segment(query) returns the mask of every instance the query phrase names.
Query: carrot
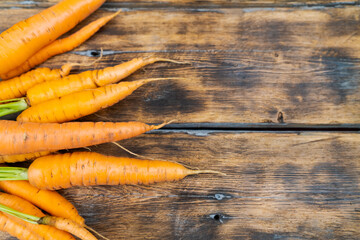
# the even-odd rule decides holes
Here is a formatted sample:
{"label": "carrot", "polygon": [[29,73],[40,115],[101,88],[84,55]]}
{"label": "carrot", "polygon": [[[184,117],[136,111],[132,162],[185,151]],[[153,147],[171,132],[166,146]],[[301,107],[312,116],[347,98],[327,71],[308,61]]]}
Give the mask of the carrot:
{"label": "carrot", "polygon": [[102,27],[113,18],[120,13],[121,9],[120,11],[108,16],[103,17],[94,21],[73,34],[68,37],[61,39],[57,40],[43,48],[28,59],[21,65],[9,72],[5,74],[0,75],[0,78],[4,79],[8,79],[19,75],[23,73],[44,62],[53,56],[61,54],[72,50],[77,47],[88,39],[98,31]]}
{"label": "carrot", "polygon": [[45,190],[41,190],[33,186],[27,181],[0,181],[0,189],[10,194],[15,195],[24,199],[30,202],[36,206],[52,215],[65,218],[70,219],[82,226],[85,226],[84,220],[79,214],[75,207],[71,203],[58,193],[54,191]]}
{"label": "carrot", "polygon": [[28,169],[24,168],[12,168],[0,167],[0,179],[8,177],[14,180],[29,180],[30,184],[40,189],[53,190],[67,188],[74,186],[106,185],[143,184],[147,185],[157,182],[176,181],[184,178],[189,175],[204,173],[219,173],[219,172],[208,170],[192,170],[178,163],[158,160],[141,160],[129,158],[106,156],[92,152],[76,152],[56,155],[50,157],[46,156],[38,158],[32,163]]}
{"label": "carrot", "polygon": [[35,86],[28,90],[27,95],[28,103],[32,106],[44,101],[55,98],[67,95],[71,93],[87,89],[93,89],[110,84],[115,83],[135,72],[142,67],[152,63],[161,61],[179,63],[184,63],[173,60],[153,57],[147,58],[136,58],[130,61],[111,67],[99,70],[88,71],[74,75],[70,75],[62,79],[42,83]]}
{"label": "carrot", "polygon": [[51,154],[50,153],[49,151],[42,151],[44,152],[39,152],[23,154],[15,155],[0,155],[0,163],[10,163],[21,162],[35,159],[36,158],[47,155]]}
{"label": "carrot", "polygon": [[[24,226],[41,237],[45,239],[56,239],[63,240],[68,239],[75,240],[69,233],[60,230],[54,227],[41,225],[37,225],[30,223],[24,221],[12,216],[7,215],[11,219]],[[0,193],[0,203],[3,207],[4,205],[17,211],[22,212],[26,214],[30,214],[40,218],[45,216],[41,211],[33,205],[27,201],[23,199],[16,196],[4,193]]]}
{"label": "carrot", "polygon": [[[77,237],[83,240],[96,240],[96,238],[89,232],[87,230],[71,220],[58,217],[49,216],[45,216],[39,217],[35,215],[31,214],[23,213],[25,212],[18,211],[13,207],[6,206],[5,204],[0,204],[0,210],[13,218],[17,218],[21,221],[26,221],[27,225],[28,226],[33,229],[44,229],[41,233],[45,232],[45,228],[54,228],[59,232],[63,232],[68,234],[72,239],[74,239],[69,233],[71,233]],[[50,236],[44,239],[60,239],[55,236]]]}
{"label": "carrot", "polygon": [[11,219],[4,214],[0,212],[0,230],[6,232],[15,237],[21,240],[41,240],[40,236],[34,233],[24,226]]}
{"label": "carrot", "polygon": [[12,26],[12,27],[0,34],[0,74],[4,74],[14,69],[19,66],[41,49],[56,40],[58,37],[67,32],[88,16],[103,4],[106,0],[63,0],[57,4],[35,15]]}
{"label": "carrot", "polygon": [[60,124],[58,123],[25,123],[14,121],[0,120],[0,155],[12,155],[43,151],[56,151],[62,149],[67,149],[83,147],[109,142],[117,141],[137,136],[148,131],[163,127],[166,123],[156,126],[138,122],[72,122]]}
{"label": "carrot", "polygon": [[45,81],[61,78],[69,74],[73,65],[71,64],[66,64],[60,68],[62,69],[39,68],[21,75],[21,76],[10,79],[6,81],[0,81],[0,101],[5,100],[21,97],[25,95],[28,89],[29,89],[35,85]]}
{"label": "carrot", "polygon": [[129,95],[138,88],[146,83],[158,80],[164,80],[164,78],[147,79],[129,82],[122,82],[115,84],[108,85],[94,89],[80,91],[65,96],[40,103],[25,110],[17,117],[17,121],[26,122],[53,123],[59,122],[58,123],[70,121],[96,112],[102,109],[113,105]]}

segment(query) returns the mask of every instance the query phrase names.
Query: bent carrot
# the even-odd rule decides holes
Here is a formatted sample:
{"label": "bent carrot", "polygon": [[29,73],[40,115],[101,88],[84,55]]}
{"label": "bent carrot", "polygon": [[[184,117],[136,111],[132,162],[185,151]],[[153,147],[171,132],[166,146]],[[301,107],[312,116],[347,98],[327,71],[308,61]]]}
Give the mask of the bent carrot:
{"label": "bent carrot", "polygon": [[58,37],[67,32],[88,16],[103,4],[106,0],[63,0],[57,4],[31,17],[12,26],[12,27],[0,34],[0,74],[7,73],[23,63],[42,48],[49,44],[58,38]]}
{"label": "bent carrot", "polygon": [[[46,239],[55,239],[64,240],[68,239],[75,240],[69,233],[60,230],[54,227],[43,225],[38,225],[26,222],[15,217],[5,214],[11,219],[24,226],[33,232]],[[15,210],[26,214],[30,214],[40,218],[45,216],[41,211],[33,205],[27,201],[23,199],[16,196],[4,193],[0,193],[0,204],[4,205]]]}
{"label": "bent carrot", "polygon": [[72,50],[87,40],[93,35],[102,27],[121,12],[121,10],[109,16],[103,17],[94,21],[68,37],[54,41],[54,42],[46,46],[32,56],[26,61],[21,65],[9,72],[5,74],[0,75],[0,78],[4,79],[8,79],[19,75],[46,61],[48,59],[52,57]]}
{"label": "bent carrot", "polygon": [[41,102],[44,102],[50,99],[61,97],[69,94],[75,92],[87,89],[93,89],[110,84],[115,83],[128,76],[142,67],[146,66],[146,65],[161,61],[179,63],[183,63],[174,60],[154,57],[150,57],[148,58],[136,58],[130,61],[112,67],[104,68],[106,69],[88,71],[78,74],[68,76],[62,79],[42,83],[35,86],[28,90],[27,95],[28,103],[33,106]]}
{"label": "bent carrot", "polygon": [[35,85],[45,81],[48,81],[61,78],[69,74],[73,65],[71,64],[66,64],[60,68],[62,69],[38,68],[36,69],[21,75],[21,76],[10,79],[6,81],[0,81],[0,101],[5,100],[21,97],[25,95],[28,89],[29,89]]}
{"label": "bent carrot", "polygon": [[36,206],[52,215],[65,218],[70,219],[82,226],[85,226],[85,221],[79,214],[75,207],[71,203],[58,193],[54,191],[45,190],[41,190],[33,186],[27,181],[0,181],[0,189],[10,194],[15,195],[24,199],[30,202]]}
{"label": "bent carrot", "polygon": [[55,123],[60,123],[70,121],[96,112],[102,109],[113,105],[128,96],[141,86],[149,82],[160,80],[165,80],[164,78],[156,79],[147,79],[130,82],[122,82],[115,84],[108,85],[94,89],[80,91],[65,96],[40,103],[25,110],[17,117],[17,121],[24,122]]}
{"label": "bent carrot", "polygon": [[4,214],[0,212],[0,230],[6,232],[15,237],[21,240],[41,240],[42,238],[35,233],[34,233],[24,226],[11,219]]}
{"label": "bent carrot", "polygon": [[166,123],[159,125],[150,125],[140,122],[71,122],[59,124],[59,123],[28,123],[4,120],[0,120],[0,155],[12,155],[43,151],[56,151],[62,149],[69,149],[89,146],[109,142],[117,141],[137,136],[146,132],[163,127]]}
{"label": "bent carrot", "polygon": [[46,151],[42,151],[44,152],[39,152],[23,154],[15,155],[0,155],[0,163],[11,163],[27,161],[32,160],[39,157],[47,155],[48,155],[52,152]]}
{"label": "bent carrot", "polygon": [[146,185],[158,182],[174,181],[182,179],[189,175],[204,173],[220,173],[216,171],[206,170],[194,170],[187,168],[179,163],[159,160],[142,160],[130,158],[106,156],[93,152],[75,152],[70,153],[55,155],[51,157],[46,156],[38,158],[32,163],[28,169],[24,168],[9,168],[1,167],[0,172],[4,172],[0,176],[0,180],[4,177],[10,177],[12,174],[14,180],[29,180],[30,184],[40,189],[53,190],[67,188],[74,186],[107,185],[144,184]]}

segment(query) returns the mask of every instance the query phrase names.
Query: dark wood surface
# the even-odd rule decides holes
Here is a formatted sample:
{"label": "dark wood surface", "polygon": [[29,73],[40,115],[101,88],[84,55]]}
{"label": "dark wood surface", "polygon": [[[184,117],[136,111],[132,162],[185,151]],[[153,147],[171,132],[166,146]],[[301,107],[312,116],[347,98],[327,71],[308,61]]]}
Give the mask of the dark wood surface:
{"label": "dark wood surface", "polygon": [[[126,80],[154,77],[180,77],[184,79],[147,84],[118,104],[81,119],[81,121],[123,121],[136,120],[152,123],[173,119],[178,121],[163,129],[120,143],[131,150],[148,157],[176,161],[195,167],[222,171],[228,176],[202,175],[189,177],[180,182],[142,186],[104,186],[66,189],[59,192],[76,205],[87,224],[111,239],[360,239],[360,146],[360,79],[360,22],[358,1],[203,1],[123,1],[111,0],[78,27],[121,7],[125,11],[113,20],[88,41],[73,51],[50,59],[43,66],[58,67],[67,62],[91,63],[99,54],[100,48],[104,48],[104,58],[93,66],[77,69],[80,71],[114,65],[139,56],[159,56],[191,62],[188,64],[157,63],[138,71]],[[58,1],[9,1],[0,1],[0,23],[0,31]],[[131,156],[112,144],[103,144],[89,149],[100,153],[121,156]],[[1,232],[0,239],[10,239],[7,234]]]}

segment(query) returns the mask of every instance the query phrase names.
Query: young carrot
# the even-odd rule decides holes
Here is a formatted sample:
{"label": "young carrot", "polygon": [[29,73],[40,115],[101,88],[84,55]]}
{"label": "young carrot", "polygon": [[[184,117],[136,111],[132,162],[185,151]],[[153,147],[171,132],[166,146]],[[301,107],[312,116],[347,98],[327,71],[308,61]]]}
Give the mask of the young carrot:
{"label": "young carrot", "polygon": [[46,151],[42,151],[44,152],[39,152],[23,154],[15,155],[0,155],[0,163],[11,163],[27,161],[35,159],[42,156],[48,155],[52,152]]}
{"label": "young carrot", "polygon": [[51,81],[49,80],[59,79],[69,74],[73,65],[74,64],[66,64],[60,68],[62,69],[38,68],[28,72],[18,77],[13,78],[6,81],[0,81],[0,101],[7,100],[24,96],[28,90],[35,85],[45,81]]}
{"label": "young carrot", "polygon": [[31,17],[12,26],[12,27],[0,34],[0,74],[4,74],[14,69],[19,66],[41,49],[55,40],[63,34],[67,32],[88,16],[103,4],[106,0],[63,0],[57,4]]}
{"label": "young carrot", "polygon": [[12,155],[43,151],[56,151],[62,149],[69,149],[89,146],[109,142],[118,141],[129,138],[134,137],[146,132],[163,127],[166,123],[156,126],[138,122],[70,122],[61,124],[57,123],[26,123],[14,121],[0,120],[0,155]]}
{"label": "young carrot", "polygon": [[53,190],[67,188],[74,186],[107,185],[142,184],[146,185],[158,182],[174,181],[182,179],[189,175],[204,173],[219,173],[219,172],[208,170],[195,170],[189,169],[179,163],[157,160],[141,160],[129,158],[106,156],[92,152],[77,152],[71,153],[55,155],[51,157],[46,156],[38,158],[32,163],[28,169],[24,168],[12,168],[0,167],[0,180],[6,178],[14,180],[29,180],[30,184],[40,189]]}
{"label": "young carrot", "polygon": [[82,226],[85,226],[85,221],[79,214],[75,207],[71,203],[58,193],[54,191],[45,190],[41,190],[33,186],[27,181],[0,181],[0,189],[8,193],[22,198],[28,201],[36,206],[52,215],[65,218],[70,219],[75,222]]}
{"label": "young carrot", "polygon": [[54,42],[46,46],[32,56],[25,62],[21,65],[9,72],[5,74],[0,75],[0,78],[4,79],[8,79],[19,75],[23,73],[44,62],[53,56],[61,54],[72,50],[77,47],[88,39],[98,31],[102,27],[113,18],[121,12],[119,11],[111,15],[103,17],[89,24],[73,34],[68,37],[54,41]]}
{"label": "young carrot", "polygon": [[0,212],[0,231],[2,231],[6,232],[15,237],[21,240],[41,240],[42,238],[35,233],[34,233],[24,226],[11,219],[4,214]]}
{"label": "young carrot", "polygon": [[[45,239],[55,239],[64,240],[68,239],[75,240],[70,234],[65,231],[62,231],[52,226],[38,225],[26,222],[15,217],[5,214],[11,219],[24,226],[41,237]],[[2,206],[6,206],[20,212],[33,215],[39,218],[45,217],[41,210],[37,208],[33,205],[27,201],[23,199],[16,196],[4,193],[0,193],[0,203]]]}
{"label": "young carrot", "polygon": [[70,75],[62,79],[42,83],[35,86],[28,90],[27,95],[27,100],[30,105],[33,106],[41,102],[44,102],[50,99],[61,97],[69,94],[75,92],[87,89],[93,89],[110,84],[115,83],[128,76],[146,65],[161,61],[179,63],[183,63],[174,60],[154,57],[147,58],[136,58],[130,61],[112,67],[104,68],[106,69],[88,71],[74,75]]}
{"label": "young carrot", "polygon": [[164,80],[164,78],[158,79],[148,79],[129,82],[122,82],[115,84],[108,85],[94,89],[80,91],[58,98],[52,99],[48,101],[40,103],[25,110],[17,117],[17,121],[24,122],[55,123],[60,123],[70,121],[96,112],[102,109],[113,105],[129,95],[138,88],[146,83],[159,80]]}

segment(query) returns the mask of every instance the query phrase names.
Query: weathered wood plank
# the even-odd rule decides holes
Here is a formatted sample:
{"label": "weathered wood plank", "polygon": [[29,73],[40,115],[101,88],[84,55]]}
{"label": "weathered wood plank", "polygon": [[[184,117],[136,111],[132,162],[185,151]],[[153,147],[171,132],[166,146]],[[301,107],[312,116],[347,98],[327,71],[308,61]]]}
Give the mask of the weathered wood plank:
{"label": "weathered wood plank", "polygon": [[[100,48],[105,50],[103,59],[92,68],[98,68],[112,65],[137,57],[154,55],[189,61],[192,65],[182,65],[159,63],[146,67],[146,71],[139,71],[128,79],[136,79],[150,77],[182,77],[186,79],[151,84],[144,86],[123,102],[86,119],[131,120],[135,119],[150,122],[158,122],[164,119],[177,118],[179,122],[225,122],[248,123],[277,122],[309,124],[329,124],[360,123],[359,58],[360,54],[359,13],[360,7],[349,7],[338,9],[299,10],[281,9],[246,11],[239,9],[219,9],[215,11],[195,12],[184,10],[149,10],[125,12],[106,26],[95,36],[72,53],[52,58],[44,66],[58,67],[66,62],[80,62],[89,63],[97,56]],[[24,17],[34,14],[37,10],[9,9],[0,11],[0,19],[8,19],[7,23],[0,23],[0,30]],[[107,13],[99,10],[87,22]],[[283,117],[279,121],[278,116],[281,111]]]}
{"label": "weathered wood plank", "polygon": [[[337,0],[314,0],[310,1],[302,0],[295,1],[279,0],[246,0],[242,1],[230,0],[205,0],[201,1],[181,0],[159,0],[155,1],[151,0],[134,0],[130,1],[112,0],[107,0],[105,4],[101,7],[104,8],[118,7],[127,8],[166,8],[170,7],[183,8],[210,8],[227,7],[231,8],[238,7],[300,7],[310,7],[314,6],[318,7],[333,6],[337,7],[342,6],[349,6],[359,4],[359,1],[349,0],[345,0],[341,1]],[[33,0],[29,1],[17,0],[0,1],[0,8],[47,8],[59,2],[59,0]]]}
{"label": "weathered wood plank", "polygon": [[[290,132],[283,133],[269,132],[232,132],[170,131],[166,133],[154,133],[121,142],[123,146],[148,157],[177,161],[196,167],[223,171],[228,176],[202,175],[187,178],[179,182],[146,186],[117,186],[79,187],[61,191],[61,193],[74,203],[89,225],[111,239],[270,239],[278,238],[291,239],[360,239],[360,184],[360,141],[359,134],[354,133]],[[101,153],[122,156],[129,156],[113,144],[104,144],[90,148]],[[2,239],[6,239],[6,234],[1,234]]]}

